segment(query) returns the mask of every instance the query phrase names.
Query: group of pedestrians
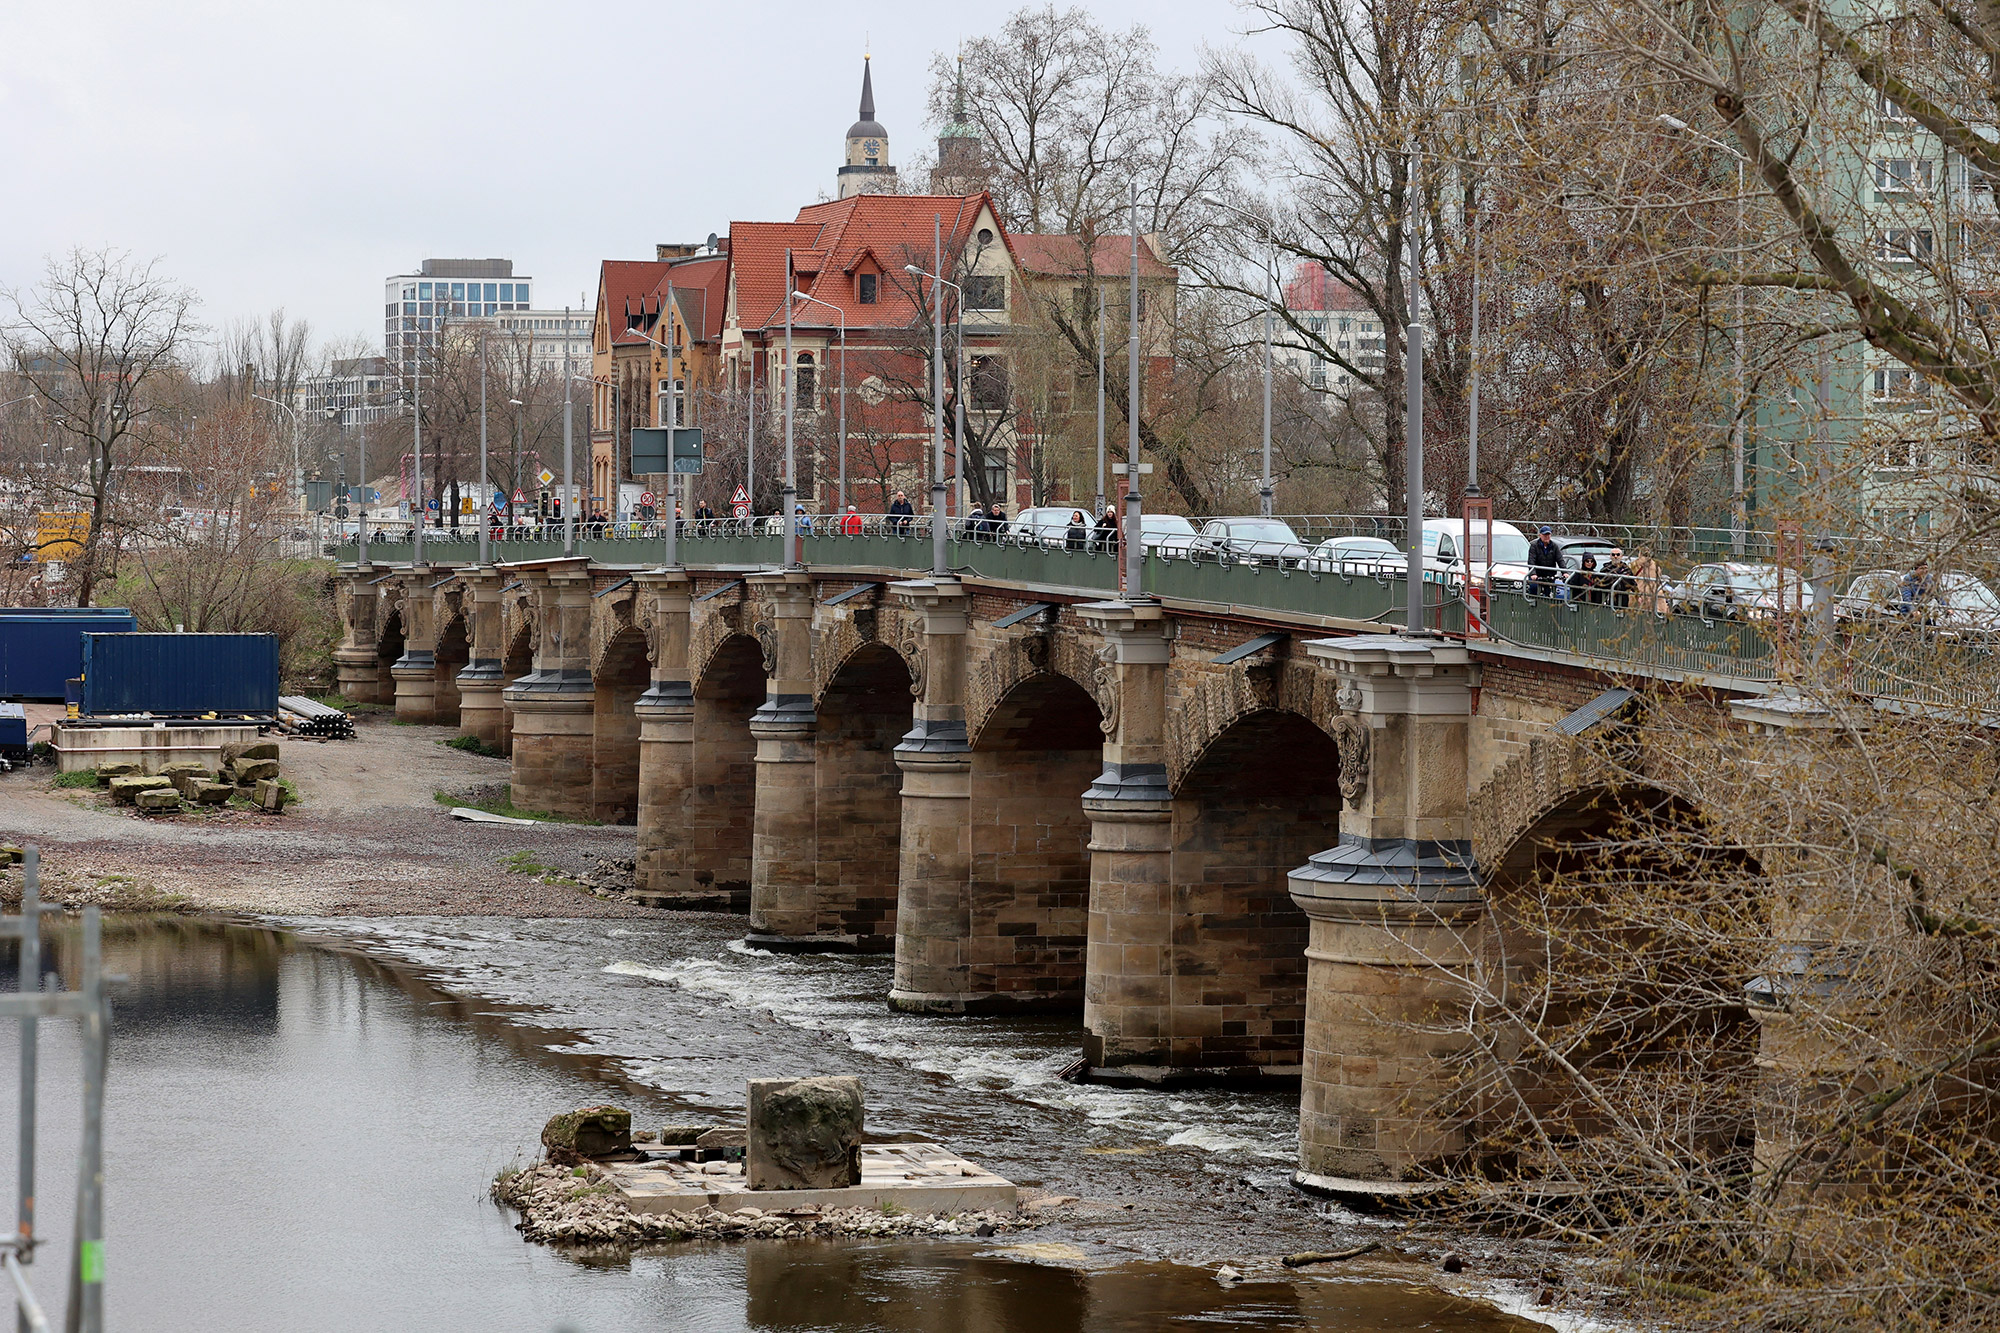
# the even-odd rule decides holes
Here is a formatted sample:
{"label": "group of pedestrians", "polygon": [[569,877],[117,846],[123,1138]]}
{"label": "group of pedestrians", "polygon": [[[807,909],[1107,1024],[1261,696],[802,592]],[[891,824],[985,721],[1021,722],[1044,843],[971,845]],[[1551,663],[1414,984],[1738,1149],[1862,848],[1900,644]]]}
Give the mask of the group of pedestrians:
{"label": "group of pedestrians", "polygon": [[1601,565],[1595,554],[1584,552],[1574,570],[1565,570],[1561,545],[1554,540],[1550,526],[1543,525],[1528,549],[1526,594],[1608,606],[1623,610],[1635,607],[1663,613],[1667,610],[1658,565],[1643,552],[1629,559],[1616,549]]}
{"label": "group of pedestrians", "polygon": [[1072,552],[1116,552],[1118,545],[1118,525],[1115,507],[1108,504],[1094,526],[1082,510],[1073,510],[1065,534],[1065,549]]}

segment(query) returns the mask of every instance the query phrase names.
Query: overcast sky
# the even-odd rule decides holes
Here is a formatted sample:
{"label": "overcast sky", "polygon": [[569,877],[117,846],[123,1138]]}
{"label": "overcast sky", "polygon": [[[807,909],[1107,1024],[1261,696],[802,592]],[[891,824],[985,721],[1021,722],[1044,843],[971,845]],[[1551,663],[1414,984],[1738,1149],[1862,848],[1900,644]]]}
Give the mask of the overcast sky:
{"label": "overcast sky", "polygon": [[[210,326],[284,307],[324,337],[363,336],[379,348],[382,280],[429,257],[507,257],[537,282],[536,305],[592,302],[599,259],[647,257],[655,240],[699,240],[737,220],[785,218],[830,190],[856,108],[864,45],[873,47],[877,108],[900,166],[924,140],[924,92],[931,53],[1000,26],[1009,5],[945,6],[933,0],[727,0],[576,3],[345,0],[337,6],[216,0],[71,0],[58,4],[0,3],[0,118],[7,140],[0,228],[0,282],[15,287],[35,278],[45,256],[77,246],[125,248],[199,291]],[[1149,25],[1166,67],[1193,68],[1204,46],[1233,46],[1245,21],[1227,0],[1090,0],[1084,7],[1109,26]]]}

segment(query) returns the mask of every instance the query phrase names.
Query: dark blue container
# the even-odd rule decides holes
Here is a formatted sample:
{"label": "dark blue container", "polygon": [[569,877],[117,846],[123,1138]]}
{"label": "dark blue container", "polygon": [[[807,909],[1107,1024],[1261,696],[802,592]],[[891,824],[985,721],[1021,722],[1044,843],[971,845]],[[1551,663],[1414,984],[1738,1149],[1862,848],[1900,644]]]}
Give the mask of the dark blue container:
{"label": "dark blue container", "polygon": [[279,653],[277,636],[265,634],[91,634],[83,638],[83,712],[84,717],[146,713],[161,717],[276,718],[279,684]]}
{"label": "dark blue container", "polygon": [[27,734],[28,730],[24,706],[18,703],[0,702],[0,752],[12,755],[25,753],[28,747]]}
{"label": "dark blue container", "polygon": [[130,633],[137,628],[131,610],[120,608],[28,608],[0,607],[0,698],[63,701],[65,680],[78,674],[82,660],[82,637],[87,633]]}

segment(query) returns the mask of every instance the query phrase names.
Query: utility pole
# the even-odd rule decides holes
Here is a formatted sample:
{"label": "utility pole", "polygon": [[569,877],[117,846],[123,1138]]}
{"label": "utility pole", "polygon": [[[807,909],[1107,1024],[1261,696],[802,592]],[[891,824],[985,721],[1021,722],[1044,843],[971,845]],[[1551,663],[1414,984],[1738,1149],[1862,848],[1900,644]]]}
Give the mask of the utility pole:
{"label": "utility pole", "polygon": [[1141,564],[1142,500],[1140,486],[1140,304],[1139,271],[1138,192],[1135,176],[1130,185],[1130,209],[1131,249],[1129,285],[1128,374],[1128,455],[1124,545],[1125,592],[1129,601],[1140,597]]}
{"label": "utility pole", "polygon": [[[480,336],[480,417],[479,456],[481,487],[486,487],[488,475],[487,351],[487,332],[482,328]],[[478,517],[479,545],[478,563],[483,568],[490,565],[489,532],[491,509],[491,496],[483,494],[478,503],[481,509]]]}
{"label": "utility pole", "polygon": [[678,495],[679,475],[675,470],[675,432],[679,424],[674,322],[673,318],[674,300],[670,274],[663,313],[666,323],[666,398],[663,424],[667,427],[668,456],[667,461],[669,466],[666,501],[665,568],[677,568],[678,556],[677,544],[679,516]]}
{"label": "utility pole", "polygon": [[572,393],[573,367],[572,346],[568,336],[570,320],[570,307],[566,306],[564,312],[564,398],[563,421],[564,461],[564,495],[563,506],[564,528],[564,553],[565,557],[574,555],[576,498],[574,493],[573,472],[573,406]]}
{"label": "utility pole", "polygon": [[948,578],[944,506],[945,494],[943,438],[944,434],[942,307],[942,281],[937,277],[942,271],[941,214],[934,214],[933,331],[933,367],[934,435],[932,493],[933,578],[940,579]]}
{"label": "utility pole", "polygon": [[361,499],[357,522],[358,565],[365,568],[369,565],[368,551],[367,510],[369,483],[367,459],[367,358],[362,356],[359,360],[358,378],[360,407],[359,426],[359,487]]}
{"label": "utility pole", "polygon": [[420,342],[415,360],[412,387],[413,421],[413,467],[414,497],[412,501],[413,534],[413,565],[420,566],[424,563],[424,536],[423,475],[421,437],[421,402],[422,346]]}
{"label": "utility pole", "polygon": [[[1102,518],[1105,506],[1105,408],[1104,294],[1102,286],[1098,285],[1096,296],[1097,317],[1096,332],[1096,485],[1093,524]],[[1094,279],[1094,263],[1089,266]]]}
{"label": "utility pole", "polygon": [[794,436],[795,404],[795,372],[793,364],[793,301],[791,297],[795,282],[792,253],[788,246],[786,253],[786,287],[784,343],[783,389],[785,401],[784,435],[785,439],[785,467],[782,505],[785,536],[784,548],[786,568],[797,568],[801,563],[801,550],[794,512],[797,507]]}
{"label": "utility pole", "polygon": [[1408,149],[1410,170],[1406,194],[1409,283],[1406,334],[1406,537],[1408,542],[1406,630],[1414,635],[1422,632],[1424,628],[1423,585],[1423,345],[1420,259],[1421,237],[1421,178],[1413,136]]}
{"label": "utility pole", "polygon": [[1272,396],[1274,312],[1279,293],[1279,285],[1274,255],[1271,271],[1271,303],[1263,314],[1264,343],[1262,397],[1262,470],[1260,490],[1260,516],[1267,518],[1273,515],[1274,493],[1272,478]]}

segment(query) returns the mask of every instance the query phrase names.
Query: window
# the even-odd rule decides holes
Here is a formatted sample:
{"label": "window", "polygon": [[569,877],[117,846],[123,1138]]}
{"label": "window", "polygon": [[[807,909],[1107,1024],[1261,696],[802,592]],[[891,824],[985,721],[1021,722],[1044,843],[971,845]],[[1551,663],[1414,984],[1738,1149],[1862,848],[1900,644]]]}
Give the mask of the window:
{"label": "window", "polygon": [[424,301],[428,301],[432,299],[432,284],[427,282],[418,284],[417,294],[419,299]]}
{"label": "window", "polygon": [[406,285],[403,287],[402,298],[405,301],[417,299],[417,289],[415,285]]}
{"label": "window", "polygon": [[989,492],[998,498],[1006,499],[1008,475],[1008,452],[1004,446],[989,444],[981,450],[983,457],[983,467]]}
{"label": "window", "polygon": [[990,245],[994,242],[994,234],[990,229],[982,228],[977,231],[976,236],[977,243],[982,247]]}
{"label": "window", "polygon": [[1934,184],[1934,161],[1930,159],[1876,159],[1874,164],[1876,189],[1880,193],[1911,194],[1931,192]]}
{"label": "window", "polygon": [[871,273],[864,273],[859,275],[857,283],[857,298],[859,303],[865,305],[877,304],[879,276]]}
{"label": "window", "polygon": [[[685,381],[661,379],[657,385],[656,410],[659,425],[679,428],[686,426],[686,406]],[[667,419],[668,401],[672,402],[674,419],[670,423]]]}
{"label": "window", "polygon": [[1905,122],[1911,120],[1906,111],[1887,94],[1878,92],[1876,99],[1878,116],[1886,120]]}
{"label": "window", "polygon": [[1875,398],[1906,401],[1927,397],[1927,384],[1915,370],[1905,366],[1880,366],[1873,371],[1873,389]]}
{"label": "window", "polygon": [[795,366],[796,391],[801,405],[810,406],[815,400],[816,378],[816,365],[814,356],[810,353],[801,353],[796,357]]}
{"label": "window", "polygon": [[963,281],[964,305],[968,310],[991,311],[1005,309],[1005,278],[1000,275],[970,275]]}
{"label": "window", "polygon": [[1912,263],[1929,260],[1933,250],[1933,233],[1926,229],[1877,229],[1877,259],[1885,263]]}
{"label": "window", "polygon": [[510,283],[500,283],[498,300],[506,302],[512,302],[514,298],[514,285]]}
{"label": "window", "polygon": [[516,283],[515,288],[515,297],[516,301],[525,305],[531,301],[528,284]]}
{"label": "window", "polygon": [[996,356],[973,357],[970,390],[973,407],[979,410],[1002,411],[1009,405],[1010,389],[1006,364],[1003,358]]}
{"label": "window", "polygon": [[406,315],[414,315],[418,313],[418,304],[414,302],[403,302],[402,313]]}
{"label": "window", "polygon": [[486,302],[493,302],[498,300],[497,289],[497,284],[493,283],[484,283],[483,300]]}

